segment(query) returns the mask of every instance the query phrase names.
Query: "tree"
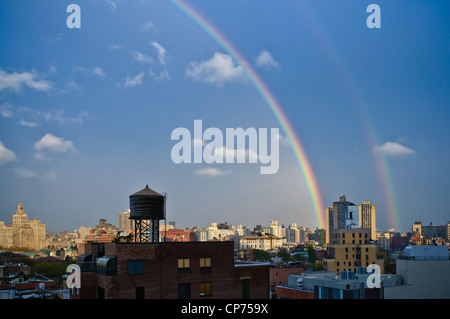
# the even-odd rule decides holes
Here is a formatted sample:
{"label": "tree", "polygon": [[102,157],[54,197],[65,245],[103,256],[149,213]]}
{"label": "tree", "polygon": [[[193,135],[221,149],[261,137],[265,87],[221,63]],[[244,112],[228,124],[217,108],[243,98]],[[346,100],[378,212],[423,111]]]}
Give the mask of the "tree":
{"label": "tree", "polygon": [[270,254],[267,252],[263,250],[255,249],[253,249],[253,260],[256,261],[269,260],[270,258]]}
{"label": "tree", "polygon": [[307,249],[308,257],[308,262],[312,264],[313,266],[316,261],[316,252],[313,246],[314,245],[309,245]]}
{"label": "tree", "polygon": [[317,260],[316,260],[314,264],[313,270],[316,271],[321,271],[323,270],[323,266],[322,262],[321,262]]}
{"label": "tree", "polygon": [[291,261],[295,259],[288,253],[288,252],[284,250],[280,250],[277,254],[277,256],[282,258],[284,262],[285,261]]}
{"label": "tree", "polygon": [[59,278],[65,274],[67,274],[67,268],[69,264],[74,263],[72,262],[36,262],[31,268],[32,275],[33,274],[38,274],[46,276],[46,277],[56,279],[54,278]]}

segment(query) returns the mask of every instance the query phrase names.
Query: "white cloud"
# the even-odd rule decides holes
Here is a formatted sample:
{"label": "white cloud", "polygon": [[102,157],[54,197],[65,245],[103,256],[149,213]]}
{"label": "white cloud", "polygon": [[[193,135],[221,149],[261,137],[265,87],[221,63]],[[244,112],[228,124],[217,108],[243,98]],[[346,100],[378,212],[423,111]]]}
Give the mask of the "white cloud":
{"label": "white cloud", "polygon": [[154,61],[154,59],[153,58],[138,51],[133,51],[132,53],[134,60],[138,61],[140,63],[153,63]]}
{"label": "white cloud", "polygon": [[0,140],[0,165],[4,164],[8,162],[13,161],[16,159],[16,154],[12,151],[6,148],[2,142]]}
{"label": "white cloud", "polygon": [[59,92],[64,93],[70,92],[74,90],[78,90],[82,88],[81,87],[75,80],[71,79],[66,83],[66,84],[64,88]]}
{"label": "white cloud", "polygon": [[4,105],[0,105],[0,114],[5,118],[9,118],[13,117],[12,106],[9,104],[2,104]]}
{"label": "white cloud", "polygon": [[[27,107],[22,106],[18,107],[15,107],[9,104],[4,105],[0,106],[0,114],[6,118],[21,117],[19,124],[26,126],[32,127],[37,125],[40,121],[44,120],[49,122],[52,121],[58,122],[62,124],[70,123],[83,124],[85,120],[89,118],[89,112],[84,111],[74,117],[69,117],[64,114],[64,110],[58,109],[57,110],[41,111]],[[28,121],[22,117],[29,118]]]}
{"label": "white cloud", "polygon": [[[234,158],[234,160],[241,159],[247,159],[251,163],[255,163],[262,158],[258,154],[257,150],[250,148],[247,149],[243,148],[231,149],[224,146],[219,147],[214,147],[214,154],[221,157],[226,161],[227,158]],[[202,147],[206,146],[210,142],[200,139],[196,138],[192,140],[193,147],[201,146]]]}
{"label": "white cloud", "polygon": [[37,152],[35,154],[35,158],[40,160],[42,159],[46,159],[48,153],[63,153],[69,151],[75,151],[74,145],[72,141],[64,140],[63,138],[57,137],[49,133],[48,132],[45,136],[35,143],[34,147]]}
{"label": "white cloud", "polygon": [[203,169],[198,170],[194,173],[197,175],[216,176],[223,176],[227,175],[231,173],[231,170],[225,170],[214,168],[205,168]]}
{"label": "white cloud", "polygon": [[155,74],[150,68],[149,72],[150,76],[158,82],[165,79],[169,79],[170,77],[170,76],[167,70],[160,71],[160,73],[159,74]]}
{"label": "white cloud", "polygon": [[114,44],[116,45],[110,45],[109,44],[108,49],[113,51],[121,49],[123,49],[123,46],[119,44]]}
{"label": "white cloud", "polygon": [[166,50],[163,46],[156,42],[152,42],[151,45],[157,49],[158,53],[158,58],[161,64],[166,64],[165,57],[166,59]]}
{"label": "white cloud", "polygon": [[96,66],[95,66],[91,68],[79,66],[75,68],[76,69],[87,73],[95,75],[101,78],[105,77],[106,75],[105,71],[100,67]]}
{"label": "white cloud", "polygon": [[25,168],[21,167],[23,168],[16,169],[14,170],[18,177],[23,178],[39,178],[45,181],[53,181],[57,179],[57,175],[54,171],[50,171],[45,173],[42,173]]}
{"label": "white cloud", "polygon": [[206,61],[198,62],[192,62],[186,72],[186,76],[195,80],[196,81],[201,81],[207,84],[213,85],[221,88],[225,83],[240,80],[245,80],[246,78],[241,66],[235,65],[231,56],[222,53],[216,52],[213,57]]}
{"label": "white cloud", "polygon": [[20,125],[28,127],[33,127],[37,126],[37,123],[23,120],[22,118],[19,122]]}
{"label": "white cloud", "polygon": [[20,169],[16,169],[15,171],[18,176],[22,178],[34,178],[38,176],[38,173],[29,169],[23,168],[18,168]]}
{"label": "white cloud", "polygon": [[142,72],[141,72],[133,78],[131,78],[127,76],[124,85],[126,87],[133,87],[139,85],[141,85],[143,82],[144,73]]}
{"label": "white cloud", "polygon": [[411,149],[396,142],[387,142],[383,144],[384,145],[374,147],[375,151],[391,157],[399,157],[411,155],[415,154],[415,151]]}
{"label": "white cloud", "polygon": [[270,52],[263,50],[260,54],[256,59],[256,65],[259,67],[264,68],[277,67],[279,64],[273,58]]}
{"label": "white cloud", "polygon": [[42,35],[41,38],[42,39],[50,44],[54,44],[64,39],[64,34],[62,33],[58,33],[55,35]]}
{"label": "white cloud", "polygon": [[142,25],[141,24],[140,31],[154,30],[155,28],[155,27],[152,22],[149,21],[147,22]]}
{"label": "white cloud", "polygon": [[280,145],[282,145],[289,146],[290,144],[289,139],[286,137],[280,134],[278,134],[274,137],[277,138],[278,138]]}
{"label": "white cloud", "polygon": [[108,3],[110,5],[110,9],[113,11],[116,11],[117,9],[117,1],[109,0],[105,0],[107,4]]}
{"label": "white cloud", "polygon": [[93,73],[98,76],[101,77],[105,77],[106,75],[104,71],[101,67],[94,67],[93,69]]}
{"label": "white cloud", "polygon": [[70,118],[69,120],[74,123],[81,124],[83,124],[86,119],[89,118],[89,113],[84,111],[77,116],[78,117]]}
{"label": "white cloud", "polygon": [[42,79],[42,75],[38,74],[36,71],[17,73],[19,72],[8,73],[1,69],[0,70],[0,91],[6,89],[11,89],[17,92],[19,92],[22,88],[24,86],[40,91],[48,92],[53,86],[52,82]]}

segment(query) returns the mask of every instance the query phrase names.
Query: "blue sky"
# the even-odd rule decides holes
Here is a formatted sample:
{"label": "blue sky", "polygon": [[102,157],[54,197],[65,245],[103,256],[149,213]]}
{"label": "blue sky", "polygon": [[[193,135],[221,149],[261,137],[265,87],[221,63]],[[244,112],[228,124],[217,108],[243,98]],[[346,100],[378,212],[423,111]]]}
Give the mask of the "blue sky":
{"label": "blue sky", "polygon": [[[81,0],[69,2],[52,0],[30,1],[3,0],[0,5],[0,219],[8,224],[20,201],[31,219],[41,219],[50,231],[96,225],[101,217],[117,225],[117,213],[128,209],[130,195],[148,185],[155,191],[168,193],[167,215],[180,227],[207,226],[212,222],[226,221],[231,224],[268,225],[273,219],[286,226],[293,222],[315,229],[317,222],[304,180],[291,148],[280,140],[280,170],[274,175],[260,175],[258,164],[174,164],[169,156],[174,143],[170,137],[174,128],[185,127],[193,131],[193,120],[201,119],[205,128],[281,128],[265,101],[223,48],[183,12],[168,1]],[[446,17],[450,4],[443,1],[257,1],[186,1],[218,29],[253,67],[279,102],[305,149],[316,175],[325,208],[344,194],[356,204],[368,199],[376,205],[378,229],[399,226],[406,232],[415,220],[442,225],[450,219],[444,203],[450,188],[449,114],[450,87],[450,27]],[[387,163],[394,188],[399,217],[397,225],[392,224],[397,218],[389,215],[389,201],[384,192],[383,176],[377,168],[376,158]],[[381,7],[381,29],[368,29],[366,7],[373,2]],[[72,2],[81,7],[81,29],[68,29],[66,8]]]}

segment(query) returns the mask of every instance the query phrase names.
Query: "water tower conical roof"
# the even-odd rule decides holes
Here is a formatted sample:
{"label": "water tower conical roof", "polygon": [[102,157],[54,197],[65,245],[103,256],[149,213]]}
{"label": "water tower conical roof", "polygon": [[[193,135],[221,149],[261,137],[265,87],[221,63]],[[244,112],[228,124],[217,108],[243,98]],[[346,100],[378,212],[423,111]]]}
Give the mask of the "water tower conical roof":
{"label": "water tower conical roof", "polygon": [[160,194],[149,188],[147,183],[146,187],[138,192],[137,192],[134,194],[129,196],[159,196],[163,197],[164,196]]}

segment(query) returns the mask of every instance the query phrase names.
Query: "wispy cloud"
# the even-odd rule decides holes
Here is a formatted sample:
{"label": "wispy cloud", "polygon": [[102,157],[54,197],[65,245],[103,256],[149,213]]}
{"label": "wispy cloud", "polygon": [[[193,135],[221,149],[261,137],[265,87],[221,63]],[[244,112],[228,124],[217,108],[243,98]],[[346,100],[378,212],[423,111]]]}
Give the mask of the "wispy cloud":
{"label": "wispy cloud", "polygon": [[53,87],[53,83],[47,80],[45,80],[43,75],[33,70],[30,72],[25,71],[21,73],[17,72],[8,73],[2,69],[0,69],[0,90],[10,89],[16,92],[19,92],[25,86],[38,91],[42,91],[46,92],[50,91]]}
{"label": "wispy cloud", "polygon": [[133,87],[142,85],[143,82],[144,72],[142,72],[136,75],[136,76],[131,78],[127,76],[124,85],[126,87]]}
{"label": "wispy cloud", "polygon": [[235,64],[231,56],[220,52],[216,52],[213,57],[208,60],[200,62],[192,62],[186,72],[186,76],[196,81],[200,81],[217,87],[223,87],[227,83],[235,81],[245,81],[246,79],[245,75],[241,66]]}
{"label": "wispy cloud", "polygon": [[166,56],[167,52],[165,48],[160,44],[156,42],[152,42],[151,45],[157,49],[158,53],[158,58],[161,64],[165,65],[166,63]]}
{"label": "wispy cloud", "polygon": [[62,33],[58,33],[54,35],[49,35],[41,36],[41,39],[45,41],[50,44],[54,44],[58,42],[63,40],[64,38],[64,34]]}
{"label": "wispy cloud", "polygon": [[117,4],[117,0],[105,0],[105,2],[111,7],[109,8],[113,11],[116,11],[118,6]]}
{"label": "wispy cloud", "polygon": [[55,181],[57,178],[57,174],[53,171],[51,171],[43,173],[25,168],[22,167],[14,170],[18,177],[23,178],[39,178],[45,181]]}
{"label": "wispy cloud", "polygon": [[[79,124],[83,124],[85,120],[89,118],[89,113],[85,111],[81,112],[76,117],[70,117],[66,116],[64,110],[60,109],[44,111],[41,111],[27,107],[16,107],[16,108],[9,104],[4,104],[6,105],[0,106],[0,114],[7,118],[21,117],[19,124],[30,127],[36,126],[39,122],[43,120],[49,122],[57,122],[61,124],[72,123]],[[33,119],[31,120],[22,119],[24,117]]]}
{"label": "wispy cloud", "polygon": [[23,120],[22,118],[19,122],[20,125],[28,127],[33,127],[37,126],[37,123]]}
{"label": "wispy cloud", "polygon": [[132,51],[132,55],[135,61],[137,61],[140,63],[145,63],[149,64],[154,62],[154,59],[151,57],[138,51]]}
{"label": "wispy cloud", "polygon": [[88,68],[90,67],[77,66],[76,69],[83,72],[97,76],[101,78],[105,77],[106,75],[105,71],[100,67],[96,66],[92,67]]}
{"label": "wispy cloud", "polygon": [[212,168],[208,168],[200,169],[196,171],[195,172],[196,175],[216,176],[223,176],[231,174],[231,170],[227,170],[214,168],[210,167]]}
{"label": "wispy cloud", "polygon": [[150,69],[149,71],[149,75],[155,80],[158,82],[165,79],[170,79],[170,76],[167,70],[160,71],[159,74],[155,73]]}
{"label": "wispy cloud", "polygon": [[6,103],[1,105],[0,106],[0,114],[5,118],[9,118],[13,117],[13,113],[12,109],[13,109],[12,105],[8,103]]}
{"label": "wispy cloud", "polygon": [[48,133],[35,143],[34,147],[36,151],[35,158],[39,160],[45,159],[49,158],[46,156],[50,153],[64,153],[68,151],[75,151],[74,145],[72,141],[66,140],[60,137],[57,137],[49,133]]}
{"label": "wispy cloud", "polygon": [[123,49],[123,46],[119,44],[112,44],[114,45],[109,45],[108,48],[109,50],[113,51],[121,49]]}
{"label": "wispy cloud", "polygon": [[8,162],[16,160],[16,154],[11,150],[6,148],[3,143],[4,142],[0,141],[0,165],[2,165]]}
{"label": "wispy cloud", "polygon": [[411,149],[396,142],[385,142],[383,145],[379,146],[375,146],[374,149],[375,151],[391,157],[403,157],[415,154],[415,151]]}
{"label": "wispy cloud", "polygon": [[156,29],[152,22],[149,21],[141,25],[140,29],[139,30],[141,31],[154,30]]}
{"label": "wispy cloud", "polygon": [[256,66],[258,67],[267,69],[272,67],[276,67],[279,65],[277,61],[274,60],[270,52],[263,50],[256,59]]}

